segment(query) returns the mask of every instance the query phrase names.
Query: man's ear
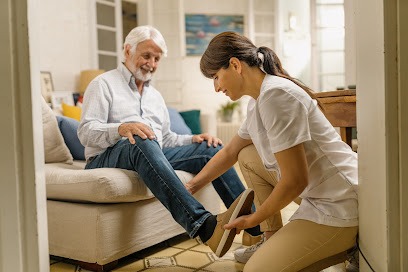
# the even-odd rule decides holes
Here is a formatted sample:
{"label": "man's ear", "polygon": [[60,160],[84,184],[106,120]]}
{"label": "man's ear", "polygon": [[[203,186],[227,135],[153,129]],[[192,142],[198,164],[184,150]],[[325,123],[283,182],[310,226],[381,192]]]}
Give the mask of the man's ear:
{"label": "man's ear", "polygon": [[230,67],[231,67],[239,73],[241,73],[241,70],[242,68],[240,60],[235,57],[231,57],[233,58],[230,58],[229,63]]}
{"label": "man's ear", "polygon": [[131,46],[128,44],[126,44],[125,47],[125,56],[126,58],[130,56],[131,54],[130,49],[131,51]]}

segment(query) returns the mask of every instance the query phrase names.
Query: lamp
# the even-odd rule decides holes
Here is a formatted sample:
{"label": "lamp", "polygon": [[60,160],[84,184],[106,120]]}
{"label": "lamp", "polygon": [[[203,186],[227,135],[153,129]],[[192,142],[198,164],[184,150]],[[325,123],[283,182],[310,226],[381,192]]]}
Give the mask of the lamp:
{"label": "lamp", "polygon": [[85,70],[81,71],[80,75],[79,90],[80,94],[83,95],[87,87],[92,80],[97,76],[105,72],[105,70],[93,69],[89,69],[91,70]]}

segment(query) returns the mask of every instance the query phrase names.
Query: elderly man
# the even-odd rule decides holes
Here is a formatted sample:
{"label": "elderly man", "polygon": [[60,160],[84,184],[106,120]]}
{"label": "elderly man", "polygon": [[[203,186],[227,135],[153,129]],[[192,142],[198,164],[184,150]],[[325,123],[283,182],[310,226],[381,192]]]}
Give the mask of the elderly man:
{"label": "elderly man", "polygon": [[191,194],[195,191],[191,188],[186,188],[179,179],[174,170],[183,170],[194,174],[198,173],[220,148],[221,140],[206,133],[197,135],[179,135],[171,131],[169,116],[164,100],[158,91],[149,83],[162,57],[166,56],[167,48],[163,37],[158,30],[150,26],[140,26],[133,29],[125,39],[123,52],[124,60],[118,67],[99,76],[90,83],[85,93],[81,121],[78,131],[79,139],[85,147],[85,154],[87,161],[86,169],[109,167],[133,170],[137,172],[154,195],[170,212],[175,220],[193,237],[199,236],[202,241],[207,243],[217,255],[221,256],[230,248],[235,231],[227,231],[220,227],[216,228],[217,224],[223,225],[240,214],[250,213],[254,193],[250,190],[246,191],[233,167],[211,183],[229,210],[226,213],[216,216],[207,211]]}

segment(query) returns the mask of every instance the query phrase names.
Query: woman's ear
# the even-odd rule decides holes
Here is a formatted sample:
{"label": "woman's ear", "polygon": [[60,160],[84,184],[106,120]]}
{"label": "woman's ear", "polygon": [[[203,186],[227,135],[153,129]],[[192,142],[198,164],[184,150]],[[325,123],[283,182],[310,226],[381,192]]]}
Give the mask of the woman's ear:
{"label": "woman's ear", "polygon": [[235,57],[231,57],[233,58],[230,58],[229,63],[230,67],[231,67],[239,73],[241,73],[241,69],[242,69],[240,60]]}

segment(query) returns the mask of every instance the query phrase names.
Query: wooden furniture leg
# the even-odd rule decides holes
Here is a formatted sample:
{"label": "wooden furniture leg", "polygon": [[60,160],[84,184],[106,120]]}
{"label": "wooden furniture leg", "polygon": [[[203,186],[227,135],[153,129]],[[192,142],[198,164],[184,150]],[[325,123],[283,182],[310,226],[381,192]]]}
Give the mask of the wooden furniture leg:
{"label": "wooden furniture leg", "polygon": [[118,264],[117,260],[104,265],[100,265],[95,263],[89,263],[78,261],[77,262],[77,263],[81,268],[92,271],[101,272],[110,271],[115,268]]}
{"label": "wooden furniture leg", "polygon": [[352,147],[352,128],[350,127],[340,127],[340,131],[341,139],[345,142],[351,147]]}

